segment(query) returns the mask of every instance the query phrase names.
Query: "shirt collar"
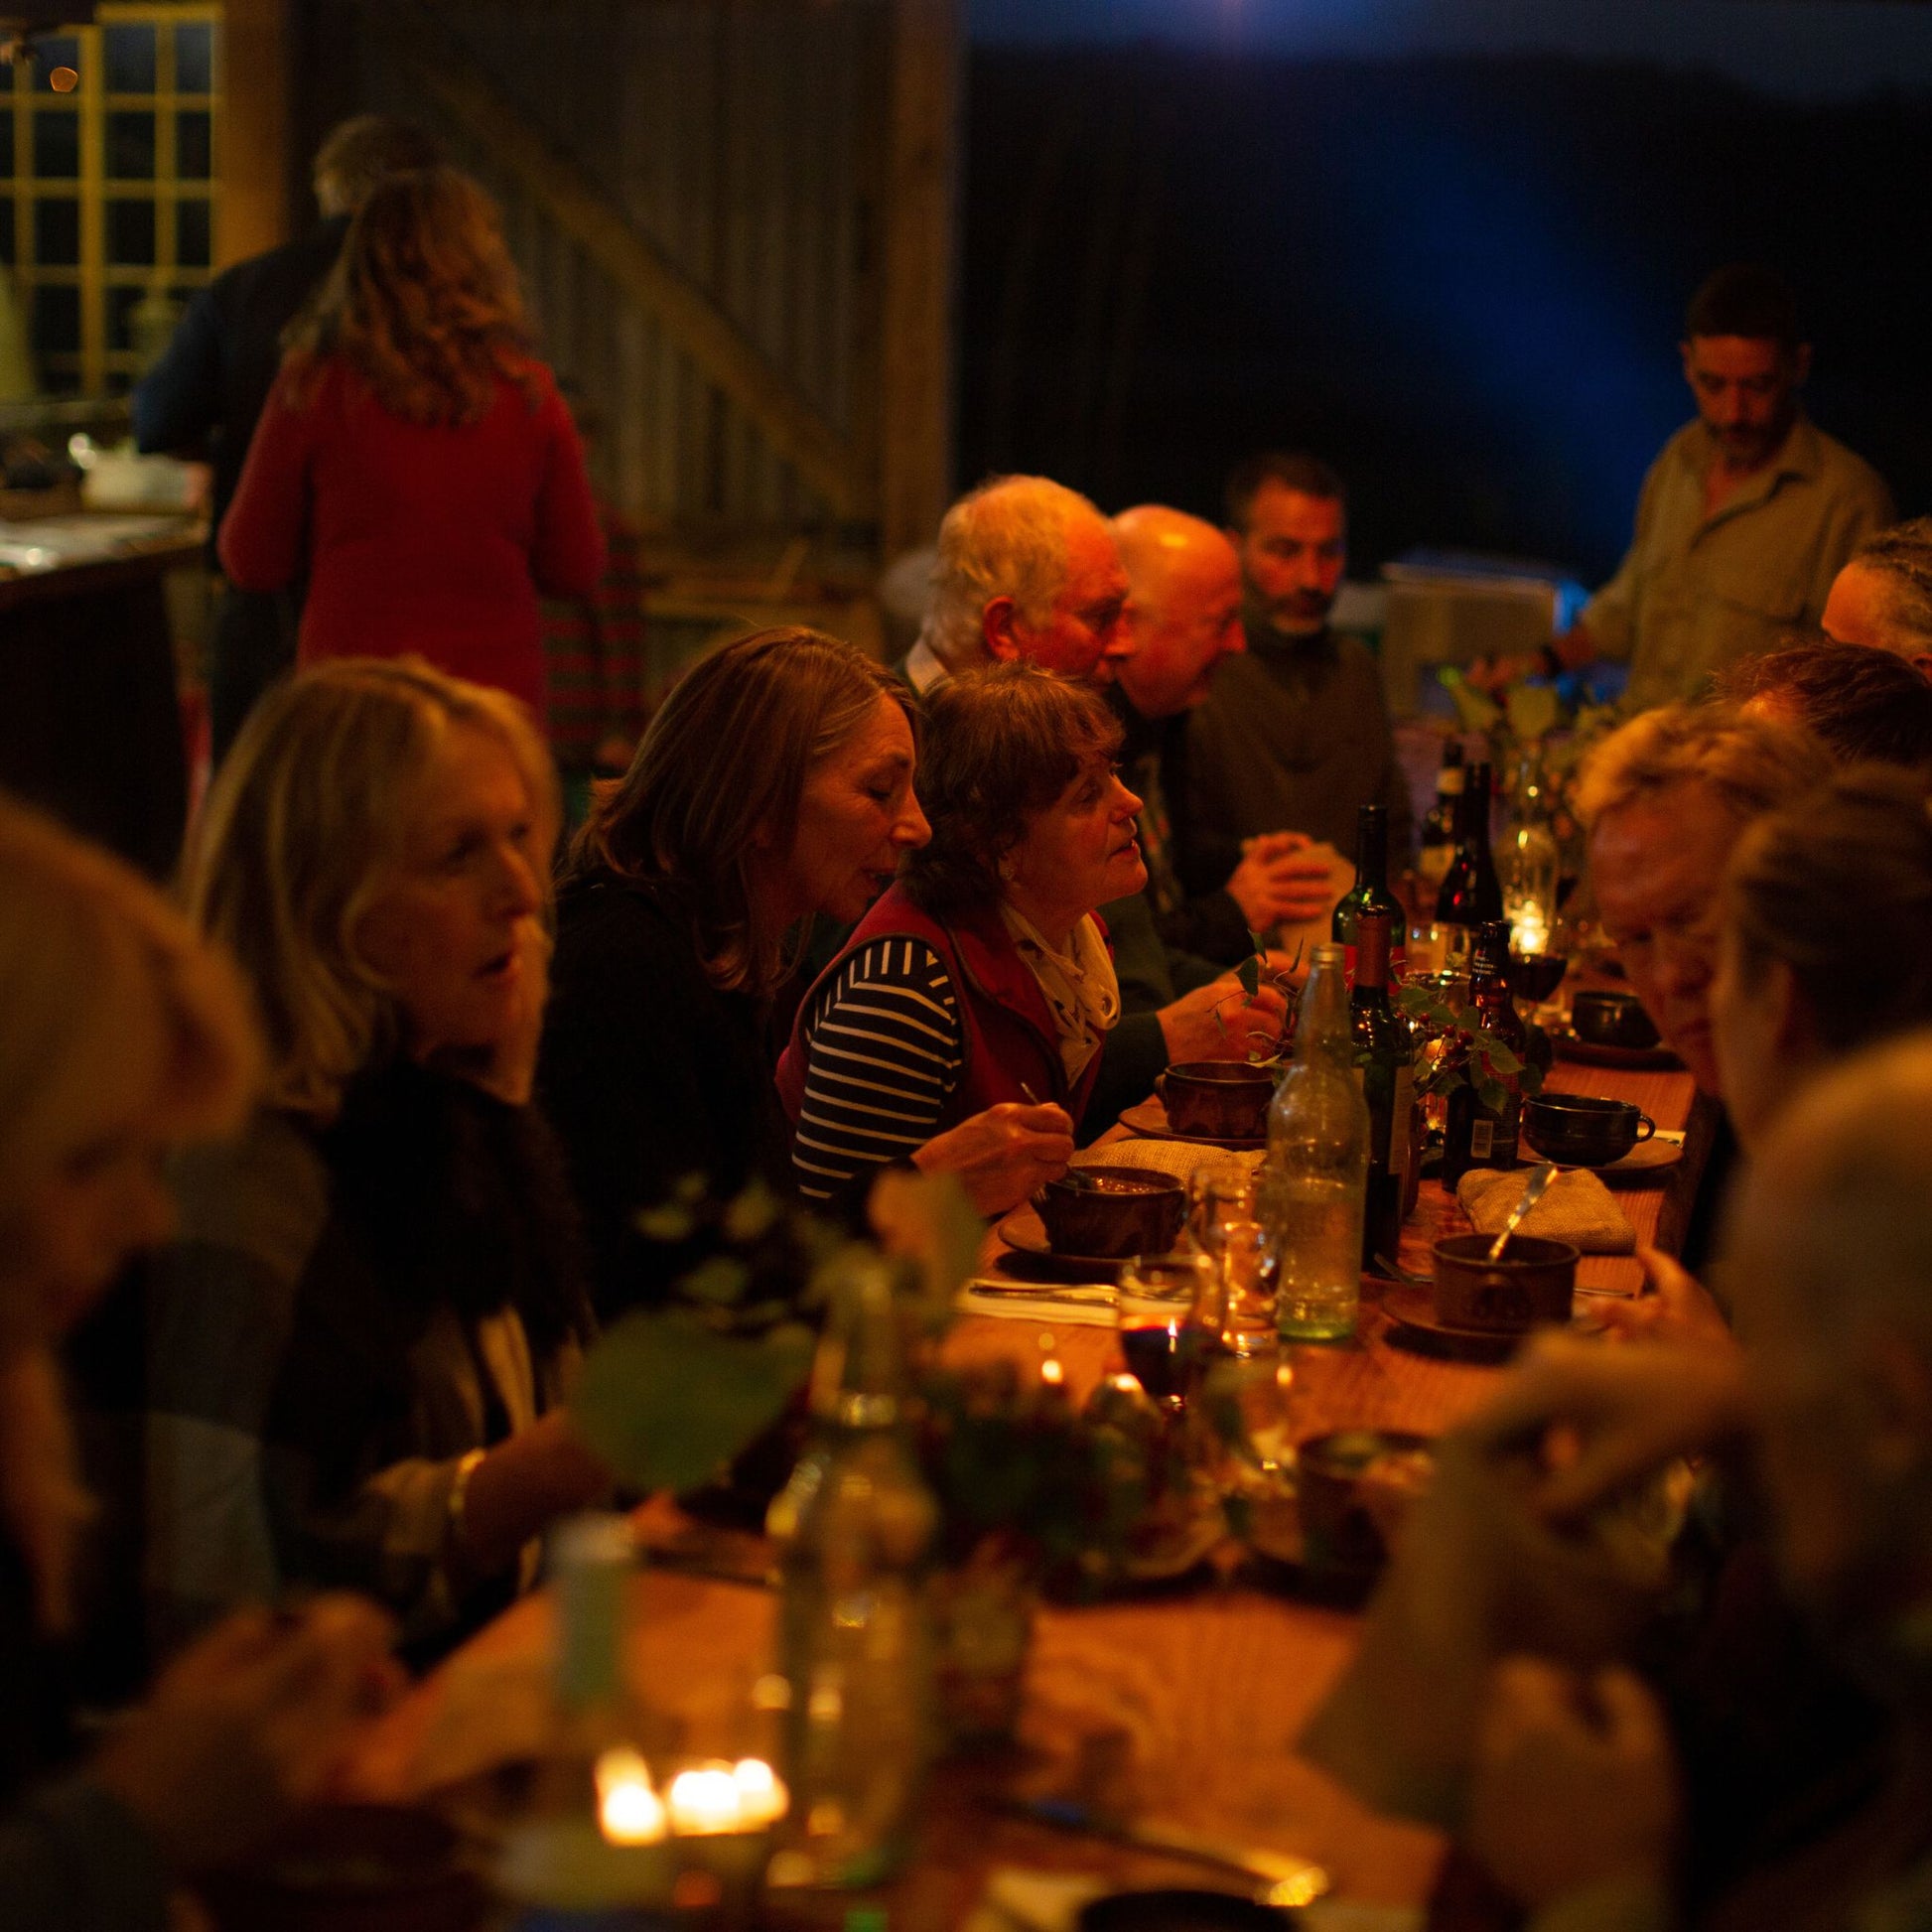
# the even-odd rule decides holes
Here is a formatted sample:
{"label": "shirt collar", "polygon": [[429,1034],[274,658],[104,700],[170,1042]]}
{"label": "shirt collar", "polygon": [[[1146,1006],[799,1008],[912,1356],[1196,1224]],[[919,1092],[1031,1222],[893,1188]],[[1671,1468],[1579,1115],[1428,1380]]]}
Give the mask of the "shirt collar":
{"label": "shirt collar", "polygon": [[915,641],[905,659],[905,673],[907,680],[922,697],[951,674],[922,637]]}
{"label": "shirt collar", "polygon": [[[1772,460],[1748,479],[1724,507],[1725,512],[1741,503],[1758,501],[1770,495],[1784,479],[1812,482],[1818,477],[1822,453],[1817,429],[1800,408],[1787,437]],[[1696,422],[1692,464],[1701,484],[1707,480],[1718,455],[1716,440],[1701,418]]]}

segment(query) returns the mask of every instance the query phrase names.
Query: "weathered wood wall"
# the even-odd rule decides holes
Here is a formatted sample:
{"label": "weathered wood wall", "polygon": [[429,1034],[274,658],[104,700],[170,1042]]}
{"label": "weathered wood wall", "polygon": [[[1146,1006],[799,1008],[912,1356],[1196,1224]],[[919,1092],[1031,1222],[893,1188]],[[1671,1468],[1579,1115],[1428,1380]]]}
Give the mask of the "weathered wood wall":
{"label": "weathered wood wall", "polygon": [[951,331],[959,27],[954,0],[290,0],[298,149],[346,112],[368,107],[419,117],[498,196],[552,362],[586,395],[600,427],[593,459],[602,484],[622,509],[656,526],[720,536],[816,532],[885,556],[928,538],[951,487]]}

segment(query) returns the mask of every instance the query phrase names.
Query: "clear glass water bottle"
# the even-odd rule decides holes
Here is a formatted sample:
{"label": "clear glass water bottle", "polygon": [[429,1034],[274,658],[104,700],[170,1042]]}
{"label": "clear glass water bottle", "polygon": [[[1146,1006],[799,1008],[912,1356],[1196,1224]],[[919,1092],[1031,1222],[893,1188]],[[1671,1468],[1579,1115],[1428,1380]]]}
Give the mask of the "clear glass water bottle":
{"label": "clear glass water bottle", "polygon": [[930,1744],[932,1664],[924,1575],[938,1514],[907,1444],[899,1320],[890,1273],[882,1258],[858,1254],[835,1285],[833,1309],[812,1375],[813,1438],[766,1522],[781,1551],[780,1667],[789,1687],[784,1774],[791,1793],[791,1833],[772,1873],[786,1882],[857,1887],[878,1883],[903,1860]]}
{"label": "clear glass water bottle", "polygon": [[1343,947],[1327,944],[1313,949],[1311,973],[1298,1008],[1295,1060],[1285,1073],[1270,1111],[1267,1153],[1263,1170],[1263,1210],[1269,1224],[1275,1271],[1277,1327],[1285,1340],[1342,1339],[1353,1332],[1358,1314],[1360,1264],[1370,1144],[1370,1120],[1351,1026]]}

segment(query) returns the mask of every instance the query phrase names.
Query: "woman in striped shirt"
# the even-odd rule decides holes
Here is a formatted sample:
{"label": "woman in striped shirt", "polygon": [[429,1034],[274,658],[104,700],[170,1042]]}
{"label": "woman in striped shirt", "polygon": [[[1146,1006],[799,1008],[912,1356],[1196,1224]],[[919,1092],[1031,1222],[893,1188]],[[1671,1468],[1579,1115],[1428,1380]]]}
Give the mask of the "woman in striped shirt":
{"label": "woman in striped shirt", "polygon": [[[1141,804],[1113,769],[1121,729],[1095,690],[1021,662],[950,680],[931,694],[918,790],[932,832],[805,1000],[779,1074],[780,1091],[795,1122],[794,1163],[801,1193],[824,1198],[846,1190],[858,1174],[898,1160],[933,1167],[932,1152],[959,1122],[1021,1120],[1035,1109],[1080,1117],[1122,1003],[1097,905],[1139,891],[1146,879],[1134,823]],[[1027,1197],[1050,1170],[1010,1163],[997,1173],[965,1176],[981,1212],[1001,1212]]]}

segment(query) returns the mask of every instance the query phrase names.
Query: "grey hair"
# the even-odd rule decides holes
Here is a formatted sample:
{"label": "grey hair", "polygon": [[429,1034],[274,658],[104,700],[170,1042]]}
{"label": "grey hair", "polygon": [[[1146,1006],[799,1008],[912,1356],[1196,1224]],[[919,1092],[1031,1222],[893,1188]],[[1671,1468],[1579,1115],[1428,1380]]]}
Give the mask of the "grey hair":
{"label": "grey hair", "polygon": [[1850,562],[1880,577],[1884,585],[1886,648],[1932,647],[1932,517],[1918,517],[1877,532],[1856,551]]}
{"label": "grey hair", "polygon": [[965,670],[986,659],[982,626],[985,608],[995,597],[1011,597],[1028,622],[1042,623],[1065,582],[1069,530],[1083,517],[1101,521],[1100,512],[1088,498],[1043,477],[1008,476],[990,480],[956,501],[943,519],[920,639],[950,671]]}
{"label": "grey hair", "polygon": [[1822,745],[1801,729],[1743,714],[1730,704],[1679,704],[1644,711],[1601,741],[1584,761],[1577,788],[1577,812],[1587,833],[1607,814],[1688,781],[1707,785],[1741,824],[1783,804],[1831,776],[1831,762]]}

